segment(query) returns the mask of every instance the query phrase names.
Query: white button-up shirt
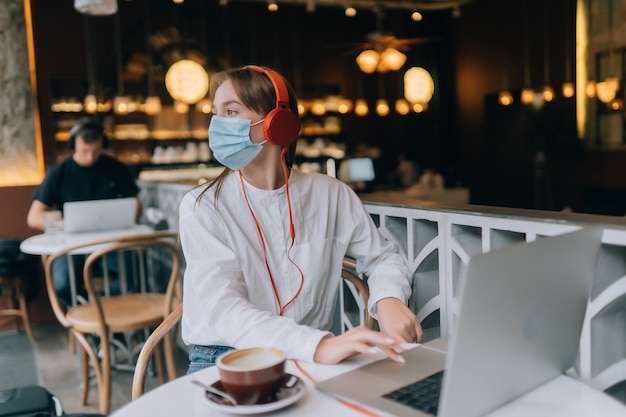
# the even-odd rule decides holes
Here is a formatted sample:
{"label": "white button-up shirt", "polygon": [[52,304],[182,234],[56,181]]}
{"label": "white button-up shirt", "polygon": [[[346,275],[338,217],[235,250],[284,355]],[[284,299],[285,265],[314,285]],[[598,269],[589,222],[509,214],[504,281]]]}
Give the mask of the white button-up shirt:
{"label": "white button-up shirt", "polygon": [[[334,178],[319,174],[305,174],[293,169],[289,181],[289,188],[295,232],[295,243],[291,249],[289,214],[285,187],[275,190],[261,190],[244,181],[245,196],[238,171],[226,177],[216,202],[213,186],[197,201],[203,187],[195,188],[184,196],[179,208],[179,232],[186,263],[184,279],[184,311],[182,323],[182,337],[185,343],[203,345],[225,345],[240,348],[259,346],[270,346],[283,350],[289,358],[312,361],[318,343],[328,332],[332,324],[341,275],[342,261],[345,255],[356,258],[358,271],[367,275],[370,290],[369,311],[376,318],[375,303],[382,298],[395,297],[406,302],[411,292],[411,275],[396,245],[382,236],[356,194],[345,184]],[[300,268],[304,277],[302,291],[281,317],[266,263],[266,257],[282,306],[295,295],[301,284]],[[250,210],[254,212],[265,243],[261,243],[258,229]]]}

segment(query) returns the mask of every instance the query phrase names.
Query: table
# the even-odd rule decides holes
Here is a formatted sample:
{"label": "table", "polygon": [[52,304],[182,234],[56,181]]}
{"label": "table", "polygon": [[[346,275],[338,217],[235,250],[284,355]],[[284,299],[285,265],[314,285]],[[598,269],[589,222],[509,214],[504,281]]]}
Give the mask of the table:
{"label": "table", "polygon": [[[133,235],[153,232],[153,229],[146,225],[134,225],[133,227],[126,229],[102,231],[79,233],[68,233],[62,232],[51,234],[41,234],[30,237],[24,240],[20,246],[21,251],[25,253],[44,256],[52,254],[67,247],[92,241],[108,238],[132,236]],[[77,253],[86,253],[94,249],[88,249]]]}
{"label": "table", "polygon": [[[488,417],[569,417],[626,416],[626,407],[615,399],[568,376],[563,375],[558,377],[507,405],[489,414]],[[215,410],[207,405],[203,397],[203,389],[190,382],[195,379],[209,385],[219,379],[217,367],[212,367],[191,375],[187,375],[155,388],[113,413],[110,417],[167,416],[233,416]],[[309,381],[297,368],[292,361],[288,361],[286,371],[301,378],[306,385],[306,391],[303,397],[294,404],[272,414],[287,417],[315,417],[326,416],[362,417],[366,415],[341,403],[336,399],[315,389],[313,382]],[[361,355],[337,365],[325,365],[299,362],[301,367],[317,381],[332,377],[381,358],[380,354],[369,356]]]}
{"label": "table", "polygon": [[[44,266],[48,256],[68,247],[102,239],[123,237],[154,232],[154,230],[146,225],[136,225],[127,229],[110,230],[80,233],[69,233],[61,232],[50,234],[45,233],[33,236],[26,239],[21,243],[20,248],[21,251],[28,254],[41,255]],[[68,261],[71,291],[72,295],[72,304],[77,305],[75,274],[73,266],[73,262]],[[79,249],[72,254],[87,254],[92,252],[97,246],[92,246]]]}

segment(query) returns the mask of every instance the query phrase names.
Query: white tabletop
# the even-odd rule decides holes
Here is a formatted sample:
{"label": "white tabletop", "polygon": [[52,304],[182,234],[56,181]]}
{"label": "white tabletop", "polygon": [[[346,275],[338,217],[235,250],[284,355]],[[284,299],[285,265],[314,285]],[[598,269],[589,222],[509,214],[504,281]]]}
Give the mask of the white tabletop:
{"label": "white tabletop", "polygon": [[[626,416],[626,406],[609,396],[567,376],[560,376],[490,414],[489,417],[595,417]],[[219,379],[217,369],[212,367],[191,375],[183,376],[173,381],[155,388],[112,414],[111,417],[160,416],[233,416],[216,410],[208,405],[202,388],[192,384],[191,380],[195,379],[210,385]],[[313,383],[300,373],[292,361],[288,361],[286,371],[302,379],[307,387],[303,397],[295,403],[273,413],[284,417],[317,417],[321,416],[364,417],[363,413],[352,409],[334,398],[316,390]],[[360,356],[338,365],[323,365],[308,363],[299,364],[314,380],[322,380],[350,370],[380,358],[381,356]]]}
{"label": "white tabletop", "polygon": [[[39,234],[26,239],[21,243],[20,247],[21,251],[28,254],[41,255],[49,255],[54,253],[67,247],[107,238],[130,236],[136,234],[148,233],[153,232],[153,229],[146,225],[136,225],[128,229],[123,229],[102,231],[79,233],[66,233],[62,232],[53,234]],[[78,251],[75,253],[90,253],[94,248],[85,248],[82,252]]]}

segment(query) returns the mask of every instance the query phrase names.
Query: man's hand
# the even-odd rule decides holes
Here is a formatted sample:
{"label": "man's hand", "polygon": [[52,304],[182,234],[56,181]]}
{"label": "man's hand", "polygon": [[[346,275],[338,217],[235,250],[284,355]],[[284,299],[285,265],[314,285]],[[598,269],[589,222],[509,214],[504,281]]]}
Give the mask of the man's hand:
{"label": "man's hand", "polygon": [[422,328],[414,313],[400,300],[396,298],[389,297],[381,299],[377,303],[378,323],[382,333],[386,336],[399,342],[418,343],[422,342],[423,332]]}

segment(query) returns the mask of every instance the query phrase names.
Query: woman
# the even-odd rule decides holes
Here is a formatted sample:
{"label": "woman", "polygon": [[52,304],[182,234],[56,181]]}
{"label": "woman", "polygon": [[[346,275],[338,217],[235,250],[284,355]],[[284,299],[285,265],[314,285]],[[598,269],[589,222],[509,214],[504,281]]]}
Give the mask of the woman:
{"label": "woman", "polygon": [[[406,305],[411,289],[411,274],[396,246],[381,236],[358,197],[345,183],[321,174],[305,174],[291,168],[300,127],[295,94],[286,81],[276,71],[254,66],[249,66],[218,73],[211,78],[212,117],[209,127],[209,144],[216,159],[226,167],[220,176],[206,186],[196,188],[184,196],[179,209],[179,229],[182,246],[187,264],[184,279],[184,311],[182,323],[182,338],[191,345],[189,373],[213,365],[217,356],[231,349],[258,346],[271,346],[282,350],[291,358],[329,364],[337,363],[353,355],[381,350],[395,361],[402,362],[402,343],[421,341],[422,330],[416,317]],[[356,258],[358,270],[368,275],[370,291],[369,311],[378,321],[381,332],[359,327],[337,336],[330,334],[344,254]]]}

